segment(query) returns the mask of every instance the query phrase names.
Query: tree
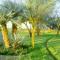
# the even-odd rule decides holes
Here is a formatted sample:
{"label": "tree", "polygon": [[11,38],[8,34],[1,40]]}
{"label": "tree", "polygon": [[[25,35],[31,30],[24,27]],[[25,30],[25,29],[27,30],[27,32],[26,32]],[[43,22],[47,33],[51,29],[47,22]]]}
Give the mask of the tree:
{"label": "tree", "polygon": [[[51,14],[52,8],[53,10],[52,5],[54,5],[54,1],[50,0],[52,1],[44,1],[46,2],[39,0],[26,0],[29,2],[26,4],[27,12],[25,12],[26,16],[28,16],[28,20],[32,25],[32,46],[34,49],[34,42],[35,30],[36,26],[34,26],[38,23],[44,23],[44,16],[49,15],[50,12]],[[28,14],[27,15],[27,13],[28,13]],[[38,29],[37,28],[37,30],[38,30]]]}
{"label": "tree", "polygon": [[8,36],[8,31],[6,25],[6,18],[4,16],[0,15],[0,21],[2,34],[4,42],[6,48],[9,48],[10,46],[10,42]]}
{"label": "tree", "polygon": [[23,6],[24,5],[21,5],[15,2],[13,2],[9,0],[6,1],[5,0],[1,6],[2,8],[7,9],[5,10],[7,14],[8,12],[7,16],[8,15],[10,19],[8,20],[13,22],[12,26],[13,25],[14,26],[13,29],[11,30],[14,30],[12,32],[13,34],[13,36],[16,32],[17,31],[14,32],[13,32],[14,31],[15,28],[17,30],[17,27],[15,26],[17,26],[14,21],[17,21],[18,19],[18,15],[19,17],[22,12]]}
{"label": "tree", "polygon": [[[7,0],[8,1],[4,1],[0,6],[0,12],[1,20],[0,18],[2,27],[2,33],[4,41],[6,48],[9,48],[10,44],[10,42],[8,38],[8,33],[7,35],[8,30],[7,32],[6,22],[14,20],[16,20],[16,19],[19,15],[22,10],[21,11],[20,5],[15,2],[14,2]],[[15,34],[17,29],[16,25],[17,27],[17,25],[13,23],[13,30],[12,28],[13,31],[12,32],[14,36],[15,36]],[[4,34],[4,32],[5,32],[5,33]],[[15,38],[15,37],[14,37],[14,38]]]}
{"label": "tree", "polygon": [[59,34],[60,28],[60,17],[56,16],[58,17],[55,16],[53,17],[49,17],[47,22],[48,24],[47,25],[50,29],[57,30],[57,36]]}

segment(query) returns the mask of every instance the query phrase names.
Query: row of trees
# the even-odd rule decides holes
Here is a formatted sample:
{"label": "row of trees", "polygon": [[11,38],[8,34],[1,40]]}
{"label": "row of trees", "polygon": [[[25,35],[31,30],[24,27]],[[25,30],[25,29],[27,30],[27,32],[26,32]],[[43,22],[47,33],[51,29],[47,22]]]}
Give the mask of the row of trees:
{"label": "row of trees", "polygon": [[[0,28],[2,28],[2,32],[3,38],[5,45],[6,48],[8,48],[12,45],[10,45],[10,41],[8,37],[8,33],[7,29],[6,24],[8,21],[11,21],[13,25],[12,30],[12,34],[15,39],[16,39],[16,36],[15,36],[17,29],[18,22],[23,23],[26,25],[29,32],[30,36],[32,39],[32,46],[34,49],[34,43],[35,31],[36,29],[38,36],[40,32],[41,27],[40,29],[40,25],[42,24],[46,24],[45,25],[49,26],[50,22],[49,23],[50,19],[52,21],[56,19],[56,18],[52,20],[50,18],[52,17],[50,17],[52,14],[53,13],[56,2],[55,0],[51,1],[53,0],[46,1],[48,0],[41,1],[43,0],[26,0],[27,3],[26,4],[13,2],[9,0],[5,1],[0,5],[0,23],[2,27]],[[27,22],[28,20],[29,22],[32,26],[32,30],[31,28],[30,30],[25,22]],[[57,20],[59,20],[58,18]]]}

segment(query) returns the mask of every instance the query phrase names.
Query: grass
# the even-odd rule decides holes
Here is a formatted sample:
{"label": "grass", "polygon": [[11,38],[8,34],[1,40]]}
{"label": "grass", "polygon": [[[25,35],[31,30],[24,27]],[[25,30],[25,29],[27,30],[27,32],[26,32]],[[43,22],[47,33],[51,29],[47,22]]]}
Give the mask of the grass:
{"label": "grass", "polygon": [[[45,45],[47,40],[51,37],[52,39],[48,42],[48,46],[50,50],[54,56],[58,58],[56,59],[60,60],[60,56],[59,58],[60,54],[60,53],[58,53],[60,49],[60,47],[59,49],[60,43],[59,45],[60,41],[59,43],[60,35],[56,36],[55,34],[44,34],[40,36],[38,37],[39,36],[35,36],[35,48],[33,50],[32,48],[28,49],[28,53],[21,58],[19,59],[24,60],[28,60],[29,57],[29,60],[49,60],[47,59],[52,60],[54,60],[53,57],[51,57],[46,49],[46,46]],[[27,37],[28,36],[24,34],[25,36],[24,40],[23,41],[24,46],[26,44],[27,45],[31,45],[31,38]],[[56,55],[56,53],[57,53],[57,54]],[[58,56],[59,57],[57,57],[57,56]]]}
{"label": "grass", "polygon": [[[44,34],[38,37],[37,35],[35,38],[35,48],[33,49],[31,49],[30,53],[27,54],[27,58],[28,56],[31,60],[49,60],[47,59],[52,60],[54,60],[53,57],[51,57],[46,49],[46,48],[45,44],[47,40],[51,37],[52,39],[48,42],[48,46],[50,50],[55,57],[57,57],[57,60],[60,60],[60,56],[59,58],[60,54],[60,50],[59,52],[60,48],[60,35],[56,36],[58,35],[52,34]],[[25,39],[24,43],[28,45],[30,43],[31,45],[31,39],[30,39],[27,37],[25,37]],[[26,57],[23,59],[24,60]],[[27,60],[29,59],[25,59]],[[29,50],[28,49],[28,51],[29,51]]]}
{"label": "grass", "polygon": [[[60,35],[56,36],[55,34],[51,34],[47,33],[48,34],[45,33],[39,36],[35,36],[35,47],[36,48],[32,49],[31,44],[31,38],[29,37],[27,32],[22,32],[24,31],[20,32],[20,36],[23,36],[24,37],[22,41],[22,44],[26,46],[31,46],[27,48],[26,48],[20,52],[19,52],[18,56],[15,57],[18,58],[14,60],[54,60],[52,56],[51,57],[49,53],[46,49],[46,42],[51,36],[51,38],[48,43],[49,50],[50,50],[55,57],[57,57],[57,60],[60,60]],[[12,51],[11,49],[10,53]],[[16,51],[15,50],[15,52],[16,52]],[[8,57],[7,56],[7,58],[8,58]],[[12,59],[11,58],[11,60],[12,60]]]}

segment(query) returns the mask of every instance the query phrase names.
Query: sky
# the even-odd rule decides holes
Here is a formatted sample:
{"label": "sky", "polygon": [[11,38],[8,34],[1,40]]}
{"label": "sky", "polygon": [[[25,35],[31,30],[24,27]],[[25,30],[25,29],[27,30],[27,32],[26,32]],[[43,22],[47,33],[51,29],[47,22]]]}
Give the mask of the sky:
{"label": "sky", "polygon": [[[55,5],[55,8],[54,10],[56,13],[53,14],[56,15],[56,13],[60,16],[60,0],[56,0],[56,5]],[[25,4],[26,3],[26,0],[10,0],[14,2],[21,3],[22,4],[22,3]],[[5,0],[0,0],[0,5],[3,1],[5,1]],[[7,0],[6,0],[7,1]]]}
{"label": "sky", "polygon": [[57,0],[54,11],[54,16],[57,16],[55,17],[59,16],[60,18],[60,2],[58,1]]}
{"label": "sky", "polygon": [[[57,0],[56,2],[55,9],[53,10],[56,12],[52,14],[54,15],[56,15],[60,16],[60,1]],[[11,0],[11,1],[19,3],[21,3],[25,4],[26,2],[26,0]],[[8,26],[7,27],[11,28],[12,25],[11,22],[8,22],[7,24]],[[0,0],[0,4],[4,1],[6,0]],[[24,24],[21,25],[23,26],[21,27],[26,28]],[[27,24],[30,26],[28,22]]]}
{"label": "sky", "polygon": [[[26,0],[10,0],[10,1],[17,2],[17,3],[20,3],[23,2],[23,3],[26,3]],[[3,1],[5,1],[5,0],[0,0],[0,5]],[[7,1],[7,0],[6,1]]]}

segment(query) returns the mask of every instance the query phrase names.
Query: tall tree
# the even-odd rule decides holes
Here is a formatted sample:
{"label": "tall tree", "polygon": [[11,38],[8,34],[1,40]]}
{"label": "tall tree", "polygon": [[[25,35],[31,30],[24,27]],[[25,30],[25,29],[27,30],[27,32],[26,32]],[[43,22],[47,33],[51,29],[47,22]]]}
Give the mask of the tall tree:
{"label": "tall tree", "polygon": [[[48,14],[52,12],[55,0],[51,1],[53,0],[46,1],[46,0],[43,1],[39,0],[27,0],[28,3],[26,4],[27,12],[25,12],[26,16],[28,16],[28,19],[29,21],[32,25],[32,46],[34,49],[34,42],[35,30],[36,26],[34,26],[38,23],[44,23],[45,21],[44,22],[44,18],[46,15],[50,15]],[[28,14],[27,15],[27,13],[28,13]]]}
{"label": "tall tree", "polygon": [[[8,37],[7,31],[6,22],[14,20],[16,20],[20,13],[21,12],[22,12],[21,8],[19,7],[22,5],[20,5],[15,2],[13,2],[9,0],[5,1],[3,1],[3,2],[0,6],[0,14],[1,18],[0,21],[1,19],[1,23],[3,30],[2,28],[2,33],[4,41],[6,48],[9,48],[10,44]],[[17,28],[15,23],[14,25],[13,23],[13,30],[12,28],[13,31],[12,32],[14,36],[15,36]],[[4,34],[4,32],[5,32],[5,33]]]}
{"label": "tall tree", "polygon": [[6,13],[4,14],[7,14],[7,17],[11,18],[7,21],[13,21],[13,25],[12,23],[13,27],[12,29],[13,31],[12,32],[14,36],[17,30],[17,26],[14,22],[14,20],[17,21],[18,19],[18,15],[19,17],[22,12],[23,6],[23,5],[16,3],[18,2],[13,2],[9,0],[6,1],[4,1],[2,5],[1,4],[2,9],[7,9],[5,11]]}
{"label": "tall tree", "polygon": [[6,24],[7,21],[5,17],[1,15],[0,16],[0,21],[2,34],[4,42],[6,48],[9,48],[10,46],[10,42],[8,36],[8,32]]}

